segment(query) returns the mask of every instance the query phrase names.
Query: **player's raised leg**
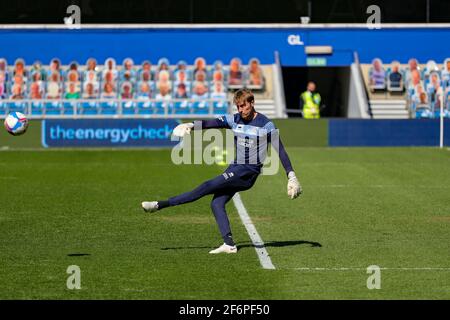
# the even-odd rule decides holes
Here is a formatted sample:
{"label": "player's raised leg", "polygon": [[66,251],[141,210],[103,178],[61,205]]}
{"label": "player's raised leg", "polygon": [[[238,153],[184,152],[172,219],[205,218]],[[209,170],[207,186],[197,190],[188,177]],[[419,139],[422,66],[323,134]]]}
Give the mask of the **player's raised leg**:
{"label": "player's raised leg", "polygon": [[196,188],[192,190],[182,194],[172,197],[167,200],[163,201],[148,201],[142,202],[143,209],[147,212],[154,212],[162,209],[167,207],[174,206],[191,202],[195,201],[206,195],[216,193],[231,186],[235,180],[233,176],[229,178],[227,173],[218,176],[203,183]]}

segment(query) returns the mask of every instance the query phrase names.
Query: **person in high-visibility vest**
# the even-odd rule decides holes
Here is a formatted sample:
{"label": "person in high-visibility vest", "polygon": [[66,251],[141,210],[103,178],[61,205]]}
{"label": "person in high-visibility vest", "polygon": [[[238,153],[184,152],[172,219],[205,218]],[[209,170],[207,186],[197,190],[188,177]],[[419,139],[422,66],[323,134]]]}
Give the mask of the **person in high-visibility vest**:
{"label": "person in high-visibility vest", "polygon": [[301,106],[300,107],[303,111],[303,117],[306,119],[316,119],[320,118],[320,108],[321,98],[319,93],[315,92],[316,86],[314,82],[310,81],[307,86],[307,90],[301,94],[300,101]]}

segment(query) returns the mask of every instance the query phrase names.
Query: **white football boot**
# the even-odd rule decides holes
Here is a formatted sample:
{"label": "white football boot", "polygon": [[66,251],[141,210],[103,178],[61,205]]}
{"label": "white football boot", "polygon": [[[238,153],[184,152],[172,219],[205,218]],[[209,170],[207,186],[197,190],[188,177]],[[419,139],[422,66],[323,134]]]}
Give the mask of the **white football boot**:
{"label": "white football boot", "polygon": [[233,253],[237,253],[237,247],[235,246],[230,246],[225,243],[216,249],[210,251],[209,253],[212,254],[226,253],[229,254]]}
{"label": "white football boot", "polygon": [[145,212],[155,212],[159,209],[158,206],[158,202],[156,201],[153,201],[149,202],[142,202],[142,208],[143,208]]}

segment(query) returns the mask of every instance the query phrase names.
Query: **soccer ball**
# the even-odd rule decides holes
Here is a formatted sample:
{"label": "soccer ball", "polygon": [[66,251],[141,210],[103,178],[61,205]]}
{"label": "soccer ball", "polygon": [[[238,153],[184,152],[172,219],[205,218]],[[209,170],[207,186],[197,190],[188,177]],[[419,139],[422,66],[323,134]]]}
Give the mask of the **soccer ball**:
{"label": "soccer ball", "polygon": [[5,119],[4,124],[7,131],[11,134],[15,136],[21,135],[25,133],[27,129],[29,124],[28,120],[25,116],[25,115],[19,112],[12,112],[8,114],[8,115]]}

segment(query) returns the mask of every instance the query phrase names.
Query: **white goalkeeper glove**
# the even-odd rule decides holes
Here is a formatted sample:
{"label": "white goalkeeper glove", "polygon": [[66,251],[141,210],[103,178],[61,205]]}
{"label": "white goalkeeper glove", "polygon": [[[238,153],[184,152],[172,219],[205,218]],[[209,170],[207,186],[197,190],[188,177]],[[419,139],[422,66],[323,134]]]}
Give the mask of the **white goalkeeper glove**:
{"label": "white goalkeeper glove", "polygon": [[187,134],[190,134],[191,129],[195,126],[194,125],[193,123],[183,123],[174,128],[173,133],[174,136],[179,137],[183,137]]}
{"label": "white goalkeeper glove", "polygon": [[287,193],[290,198],[293,199],[297,198],[302,192],[302,188],[296,176],[294,171],[290,171],[288,175]]}

